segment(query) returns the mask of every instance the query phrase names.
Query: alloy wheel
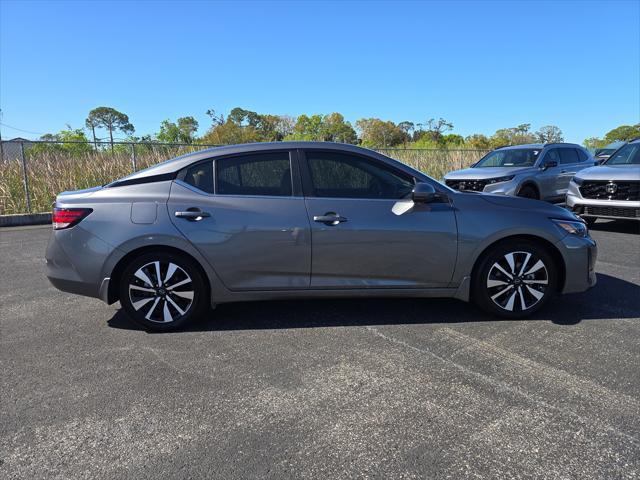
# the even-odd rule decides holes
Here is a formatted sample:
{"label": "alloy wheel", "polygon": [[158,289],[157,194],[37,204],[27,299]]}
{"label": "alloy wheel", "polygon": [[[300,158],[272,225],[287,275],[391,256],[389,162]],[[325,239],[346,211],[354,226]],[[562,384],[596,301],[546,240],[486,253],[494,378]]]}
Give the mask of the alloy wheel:
{"label": "alloy wheel", "polygon": [[141,313],[147,321],[159,323],[171,323],[185,315],[192,306],[194,298],[194,286],[191,278],[183,268],[169,261],[153,261],[142,266],[136,270],[129,284],[129,299],[134,310]]}
{"label": "alloy wheel", "polygon": [[543,299],[549,283],[549,274],[543,261],[530,252],[520,251],[514,251],[506,254],[495,262],[489,270],[486,285],[490,299],[501,309],[512,312],[525,311],[530,309]]}

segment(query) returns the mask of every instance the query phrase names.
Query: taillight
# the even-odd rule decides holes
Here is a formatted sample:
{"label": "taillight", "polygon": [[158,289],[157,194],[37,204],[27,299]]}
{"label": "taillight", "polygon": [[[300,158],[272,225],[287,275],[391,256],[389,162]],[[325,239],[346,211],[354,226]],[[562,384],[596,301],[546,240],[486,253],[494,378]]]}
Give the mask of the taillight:
{"label": "taillight", "polygon": [[71,227],[79,223],[83,219],[89,215],[93,210],[89,208],[60,208],[54,207],[52,215],[52,223],[54,231]]}

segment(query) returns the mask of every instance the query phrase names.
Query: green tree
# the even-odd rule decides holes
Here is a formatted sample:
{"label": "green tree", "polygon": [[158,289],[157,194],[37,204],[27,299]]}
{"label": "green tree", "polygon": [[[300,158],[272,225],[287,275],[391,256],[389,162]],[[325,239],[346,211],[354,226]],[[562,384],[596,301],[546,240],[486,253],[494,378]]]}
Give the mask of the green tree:
{"label": "green tree", "polygon": [[92,152],[93,150],[89,141],[82,129],[74,129],[67,124],[67,129],[54,134],[46,134],[41,136],[38,140],[58,143],[42,143],[32,146],[28,151],[31,156],[43,153],[51,153],[62,152],[70,154],[74,156],[78,156]]}
{"label": "green tree", "polygon": [[120,131],[126,134],[132,134],[135,130],[133,125],[131,124],[127,115],[110,107],[98,107],[90,111],[85,123],[95,126],[92,128],[100,127],[108,129],[112,153],[114,144],[113,133],[115,131]]}
{"label": "green tree", "polygon": [[490,144],[492,148],[508,145],[519,145],[536,142],[537,138],[535,134],[530,131],[531,124],[521,124],[516,127],[506,128],[497,130],[490,140]]}
{"label": "green tree", "polygon": [[538,142],[543,143],[558,143],[564,141],[563,134],[560,128],[556,126],[552,125],[548,125],[540,128],[535,134]]}
{"label": "green tree", "polygon": [[365,118],[357,121],[356,126],[360,131],[360,136],[362,145],[375,148],[383,148],[395,146],[402,144],[407,140],[408,135],[394,123],[390,121],[386,121],[376,118]]}
{"label": "green tree", "polygon": [[286,140],[317,141],[323,141],[323,119],[321,115],[314,115],[308,116],[304,114],[297,117],[292,133],[287,136]]}
{"label": "green tree", "polygon": [[350,123],[345,121],[344,117],[341,113],[334,112],[323,117],[322,121],[321,132],[322,140],[327,141],[355,144],[357,140],[357,135]]}
{"label": "green tree", "polygon": [[473,134],[465,138],[465,143],[471,148],[479,150],[483,150],[490,149],[491,145],[490,141],[488,137],[482,134]]}
{"label": "green tree", "polygon": [[635,138],[640,137],[640,123],[633,125],[623,125],[615,128],[611,130],[605,135],[604,139],[606,144],[616,141],[628,141]]}
{"label": "green tree", "polygon": [[198,122],[191,116],[178,118],[176,123],[166,120],[161,123],[160,131],[157,136],[159,141],[169,143],[193,143],[196,139],[195,135],[198,128]]}

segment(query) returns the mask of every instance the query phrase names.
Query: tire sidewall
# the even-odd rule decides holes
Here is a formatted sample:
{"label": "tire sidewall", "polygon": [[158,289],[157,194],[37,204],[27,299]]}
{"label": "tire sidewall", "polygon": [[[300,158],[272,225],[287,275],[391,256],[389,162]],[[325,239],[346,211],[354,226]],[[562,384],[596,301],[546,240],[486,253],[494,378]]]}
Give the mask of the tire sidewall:
{"label": "tire sidewall", "polygon": [[[199,268],[195,262],[183,256],[167,252],[149,252],[135,258],[124,270],[120,280],[119,291],[121,305],[129,317],[135,322],[147,330],[154,331],[166,331],[179,329],[201,315],[205,310],[208,300],[208,289]],[[185,315],[170,323],[160,323],[147,320],[140,311],[136,311],[131,303],[129,295],[129,284],[135,272],[144,265],[155,261],[168,262],[176,264],[186,272],[191,278],[194,290],[194,297],[193,302],[189,310]]]}
{"label": "tire sidewall", "polygon": [[[473,299],[478,306],[487,312],[500,317],[513,319],[528,317],[545,306],[557,291],[558,281],[558,272],[552,255],[542,246],[536,243],[523,240],[514,240],[501,242],[486,252],[474,272],[472,280]],[[494,263],[508,253],[519,251],[532,253],[543,261],[547,270],[548,284],[543,298],[532,307],[524,311],[512,312],[501,308],[492,301],[486,287],[486,283],[489,272]]]}

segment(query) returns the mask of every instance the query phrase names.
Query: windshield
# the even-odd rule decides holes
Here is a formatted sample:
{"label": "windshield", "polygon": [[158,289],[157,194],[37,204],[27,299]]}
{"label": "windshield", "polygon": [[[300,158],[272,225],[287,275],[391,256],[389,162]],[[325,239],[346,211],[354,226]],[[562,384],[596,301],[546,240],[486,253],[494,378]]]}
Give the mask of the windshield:
{"label": "windshield", "polygon": [[524,148],[520,149],[512,149],[496,150],[490,153],[483,158],[474,166],[475,168],[492,167],[530,167],[534,165],[541,150],[539,149]]}
{"label": "windshield", "polygon": [[607,155],[611,155],[615,150],[616,149],[601,149],[596,151],[596,156]]}
{"label": "windshield", "polygon": [[622,147],[608,159],[605,163],[608,165],[640,165],[640,143],[635,143],[631,144],[628,144]]}

